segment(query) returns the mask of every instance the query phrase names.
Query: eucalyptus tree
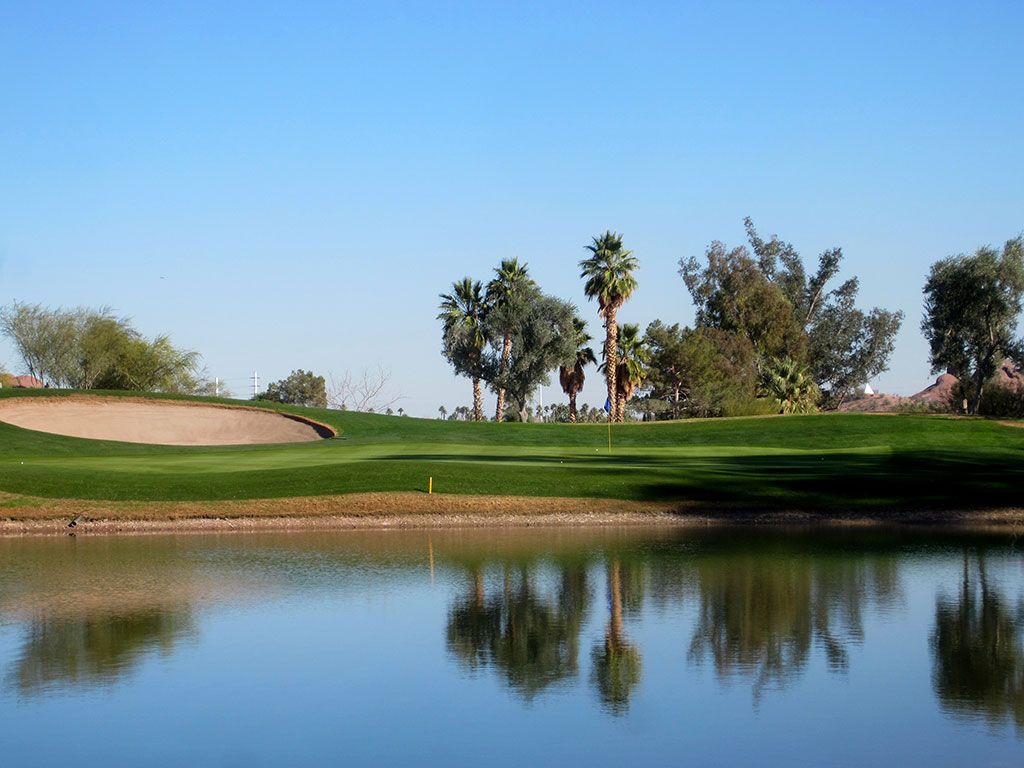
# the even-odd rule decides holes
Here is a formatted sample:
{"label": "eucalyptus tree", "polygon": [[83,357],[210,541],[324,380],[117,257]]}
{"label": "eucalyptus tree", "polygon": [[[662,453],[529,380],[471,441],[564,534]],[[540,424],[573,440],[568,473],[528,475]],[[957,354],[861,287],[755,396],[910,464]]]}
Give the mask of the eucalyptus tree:
{"label": "eucalyptus tree", "polygon": [[1024,354],[1024,343],[1014,336],[1024,297],[1024,236],[1019,236],[1005,243],[1002,251],[989,247],[979,248],[974,254],[949,257],[933,264],[925,288],[925,315],[921,328],[929,343],[933,372],[948,370],[960,379],[970,414],[976,414],[986,382],[992,377],[1005,357],[1021,358]]}
{"label": "eucalyptus tree", "polygon": [[573,321],[576,309],[567,302],[544,294],[536,287],[523,292],[520,318],[513,330],[511,352],[505,370],[501,371],[501,355],[493,353],[485,355],[481,368],[483,377],[495,388],[504,388],[515,408],[520,420],[525,421],[529,418],[528,405],[530,397],[538,387],[550,383],[549,373],[560,367],[574,364],[577,349]]}
{"label": "eucalyptus tree", "polygon": [[487,307],[482,284],[466,276],[462,281],[453,282],[451,293],[441,294],[440,312],[437,317],[443,322],[442,353],[455,370],[456,374],[466,376],[471,379],[473,387],[473,417],[475,421],[483,421],[481,382],[483,375],[483,355],[486,344],[486,323]]}
{"label": "eucalyptus tree", "polygon": [[773,235],[768,241],[760,237],[749,217],[744,221],[749,245],[730,249],[717,240],[708,247],[704,263],[695,258],[680,259],[680,273],[697,309],[697,325],[743,335],[755,346],[759,373],[771,360],[789,358],[810,364],[813,378],[822,390],[827,407],[837,407],[861,385],[887,368],[904,314],[876,308],[864,312],[855,305],[860,285],[855,275],[833,288],[829,287],[839,273],[843,255],[840,248],[830,248],[819,255],[817,267],[809,273],[795,247]]}
{"label": "eucalyptus tree", "polygon": [[576,347],[575,360],[573,366],[560,366],[560,383],[563,390],[569,397],[569,421],[574,424],[577,420],[577,395],[584,385],[585,381],[585,366],[597,363],[594,351],[588,346],[592,338],[587,332],[585,320],[574,316],[573,321],[574,342]]}
{"label": "eucalyptus tree", "polygon": [[[496,276],[487,284],[485,299],[488,306],[488,330],[496,342],[501,341],[501,351],[498,375],[504,375],[510,360],[513,334],[522,317],[524,300],[529,292],[537,288],[536,284],[529,275],[527,265],[519,263],[516,258],[503,260],[494,271]],[[497,399],[495,421],[502,421],[505,410],[506,391],[500,386],[496,391]]]}
{"label": "eucalyptus tree", "polygon": [[591,255],[580,261],[581,277],[585,279],[584,291],[587,297],[598,301],[599,315],[604,319],[606,331],[604,346],[605,370],[608,398],[611,405],[609,420],[617,417],[617,396],[616,381],[618,360],[617,349],[617,312],[624,302],[629,299],[638,286],[635,274],[638,268],[638,261],[631,251],[623,248],[622,235],[607,230],[603,235],[592,238],[592,243],[585,246]]}

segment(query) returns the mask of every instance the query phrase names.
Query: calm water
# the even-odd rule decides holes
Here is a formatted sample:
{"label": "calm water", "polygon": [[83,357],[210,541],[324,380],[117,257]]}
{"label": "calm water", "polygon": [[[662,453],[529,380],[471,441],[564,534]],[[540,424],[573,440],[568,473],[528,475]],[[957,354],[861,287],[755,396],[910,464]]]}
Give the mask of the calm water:
{"label": "calm water", "polygon": [[1017,766],[1024,764],[1024,557],[1013,539],[918,532],[663,531],[623,530],[400,531],[117,538],[0,539],[0,766],[508,765]]}

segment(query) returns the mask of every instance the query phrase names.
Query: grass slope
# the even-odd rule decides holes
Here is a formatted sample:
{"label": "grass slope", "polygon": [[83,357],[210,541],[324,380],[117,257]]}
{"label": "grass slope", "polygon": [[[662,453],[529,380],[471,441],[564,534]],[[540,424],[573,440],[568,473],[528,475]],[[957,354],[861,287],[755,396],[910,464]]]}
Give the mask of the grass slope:
{"label": "grass slope", "polygon": [[[44,497],[139,501],[256,499],[382,491],[425,491],[428,475],[439,493],[725,502],[765,508],[866,509],[885,507],[978,509],[1019,505],[1024,474],[1024,431],[989,421],[923,416],[882,416],[843,414],[619,425],[613,428],[613,449],[608,451],[606,425],[510,424],[448,422],[262,404],[266,408],[306,415],[337,428],[340,437],[319,442],[273,446],[185,448],[84,440],[30,431],[0,423],[0,491]],[[70,393],[6,390],[0,397],[62,396]]]}

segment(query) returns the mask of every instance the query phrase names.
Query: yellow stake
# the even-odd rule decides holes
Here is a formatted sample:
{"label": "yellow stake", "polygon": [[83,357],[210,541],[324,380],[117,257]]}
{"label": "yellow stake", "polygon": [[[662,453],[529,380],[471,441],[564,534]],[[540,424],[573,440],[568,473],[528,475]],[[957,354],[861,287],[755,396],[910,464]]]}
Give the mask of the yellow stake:
{"label": "yellow stake", "polygon": [[428,478],[428,495],[432,495],[432,476]]}

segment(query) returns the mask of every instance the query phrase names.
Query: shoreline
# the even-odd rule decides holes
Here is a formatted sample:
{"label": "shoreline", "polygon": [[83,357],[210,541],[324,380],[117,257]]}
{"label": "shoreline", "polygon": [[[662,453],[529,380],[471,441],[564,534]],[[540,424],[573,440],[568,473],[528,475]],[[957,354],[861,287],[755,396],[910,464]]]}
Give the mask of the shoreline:
{"label": "shoreline", "polygon": [[[939,509],[795,510],[700,504],[692,501],[644,502],[603,499],[547,497],[473,496],[413,493],[368,493],[334,496],[200,502],[126,502],[39,498],[0,493],[0,536],[39,535],[217,532],[421,528],[669,526],[676,527],[735,526],[809,526],[852,527],[919,526],[999,530],[1006,533],[1024,531],[1024,508],[998,508],[968,511]],[[69,529],[69,520],[81,515],[80,523]]]}

